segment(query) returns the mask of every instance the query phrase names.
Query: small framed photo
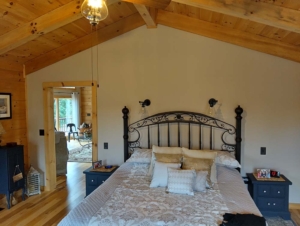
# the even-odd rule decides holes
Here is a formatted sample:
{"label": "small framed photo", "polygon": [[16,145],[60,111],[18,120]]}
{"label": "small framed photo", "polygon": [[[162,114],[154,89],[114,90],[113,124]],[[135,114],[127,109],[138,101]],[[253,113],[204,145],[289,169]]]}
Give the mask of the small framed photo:
{"label": "small framed photo", "polygon": [[257,178],[270,178],[270,169],[257,169]]}
{"label": "small framed photo", "polygon": [[102,160],[100,160],[92,163],[93,169],[96,169],[102,167]]}
{"label": "small framed photo", "polygon": [[9,93],[0,93],[0,120],[3,119],[8,119],[12,118],[11,101],[11,94]]}

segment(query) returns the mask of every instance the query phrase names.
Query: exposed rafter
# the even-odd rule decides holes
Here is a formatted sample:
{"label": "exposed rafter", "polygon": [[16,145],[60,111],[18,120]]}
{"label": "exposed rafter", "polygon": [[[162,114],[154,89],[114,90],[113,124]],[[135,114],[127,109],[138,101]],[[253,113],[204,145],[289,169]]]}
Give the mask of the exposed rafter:
{"label": "exposed rafter", "polygon": [[[26,69],[26,73],[29,74],[59,61],[87,49],[91,47],[91,43],[92,37],[95,34],[92,33],[83,37],[58,48],[25,63]],[[96,45],[123,34],[134,29],[144,25],[144,22],[138,13],[136,13],[119,21],[103,28],[98,30],[98,38],[97,42],[93,43],[93,45]]]}
{"label": "exposed rafter", "polygon": [[164,9],[170,4],[171,0],[122,0],[125,2],[129,2],[135,4],[146,5],[144,6],[160,9]]}
{"label": "exposed rafter", "polygon": [[280,57],[298,62],[300,62],[300,46],[297,46],[260,36],[246,32],[230,28],[200,20],[170,12],[159,10],[157,17],[157,23],[174,28],[204,36],[222,41],[265,53]]}
{"label": "exposed rafter", "polygon": [[150,8],[150,11],[148,10],[146,6],[138,4],[134,4],[135,7],[142,17],[146,24],[148,28],[156,28],[157,26],[155,19],[156,21],[156,14],[157,10],[153,8]]}
{"label": "exposed rafter", "polygon": [[294,32],[300,33],[300,11],[282,7],[274,4],[264,3],[263,1],[243,0],[185,0],[172,0],[175,2],[184,4],[208,10],[249,20],[264,24],[278,28]]}
{"label": "exposed rafter", "polygon": [[[11,31],[0,36],[0,55],[22,45],[23,44],[32,40],[33,40],[39,36],[45,34],[65,25],[70,23],[82,17],[81,12],[81,5],[82,1],[74,0],[50,12],[39,17],[32,21],[26,23]],[[120,0],[108,0],[108,5],[112,4]]]}

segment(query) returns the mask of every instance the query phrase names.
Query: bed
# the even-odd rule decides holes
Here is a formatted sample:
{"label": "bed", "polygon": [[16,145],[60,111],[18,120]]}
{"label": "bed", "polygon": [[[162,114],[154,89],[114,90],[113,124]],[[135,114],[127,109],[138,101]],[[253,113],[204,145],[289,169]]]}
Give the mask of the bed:
{"label": "bed", "polygon": [[[222,222],[224,213],[253,214],[257,216],[261,216],[260,212],[250,196],[239,172],[236,168],[240,166],[241,152],[241,124],[243,109],[239,106],[235,109],[236,117],[236,127],[218,119],[203,114],[184,111],[176,111],[160,113],[129,124],[129,111],[126,107],[122,109],[123,114],[124,136],[124,162],[112,176],[87,197],[60,222],[59,226],[72,225],[195,225],[218,225]],[[214,153],[213,162],[210,157],[197,159],[196,168],[183,168],[192,164],[195,159],[193,155],[201,155],[206,152],[210,155]],[[209,162],[207,170],[196,171],[200,159]],[[182,155],[180,163],[170,162],[176,154],[168,153],[180,150]],[[213,173],[213,165],[216,169]],[[213,175],[217,176],[214,180]]]}

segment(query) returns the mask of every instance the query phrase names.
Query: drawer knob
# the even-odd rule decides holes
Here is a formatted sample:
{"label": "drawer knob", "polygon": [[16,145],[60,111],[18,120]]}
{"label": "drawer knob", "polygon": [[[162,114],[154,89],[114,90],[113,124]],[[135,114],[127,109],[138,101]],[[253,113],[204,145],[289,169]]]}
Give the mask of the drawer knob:
{"label": "drawer knob", "polygon": [[91,180],[91,182],[94,182],[94,180]]}
{"label": "drawer knob", "polygon": [[264,193],[266,193],[266,190],[264,190]]}
{"label": "drawer knob", "polygon": [[270,205],[270,203],[267,204]]}
{"label": "drawer knob", "polygon": [[276,204],[277,203],[273,203],[274,207]]}
{"label": "drawer knob", "polygon": [[278,194],[280,194],[280,191],[278,191]]}

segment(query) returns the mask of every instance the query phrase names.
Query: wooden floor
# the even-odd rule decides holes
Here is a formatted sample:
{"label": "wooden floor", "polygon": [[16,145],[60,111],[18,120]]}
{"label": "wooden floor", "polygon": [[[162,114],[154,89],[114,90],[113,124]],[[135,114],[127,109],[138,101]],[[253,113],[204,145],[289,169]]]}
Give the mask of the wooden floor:
{"label": "wooden floor", "polygon": [[291,216],[294,222],[297,226],[300,226],[300,209],[291,209],[290,212],[291,212]]}
{"label": "wooden floor", "polygon": [[[19,203],[11,208],[0,211],[0,225],[11,226],[39,225],[37,226],[46,225],[57,225],[58,222],[85,197],[85,177],[83,173],[84,170],[91,166],[91,163],[84,163],[68,162],[68,172],[67,177],[58,177],[57,181],[58,185],[56,190],[51,192],[44,192],[40,195],[36,195],[28,197],[26,196],[26,200],[22,201],[21,197],[18,197]],[[4,203],[0,206],[5,208]]]}
{"label": "wooden floor", "polygon": [[[58,222],[85,197],[85,177],[82,172],[86,169],[91,166],[91,163],[82,163],[70,162],[68,165],[68,170],[67,179],[64,177],[58,177],[58,185],[56,190],[51,192],[44,192],[40,195],[32,196],[23,201],[18,197],[19,203],[8,210],[3,203],[0,207],[6,208],[0,212],[0,225],[11,226],[25,226],[57,225]],[[297,226],[300,226],[300,209],[291,209],[292,218]]]}

